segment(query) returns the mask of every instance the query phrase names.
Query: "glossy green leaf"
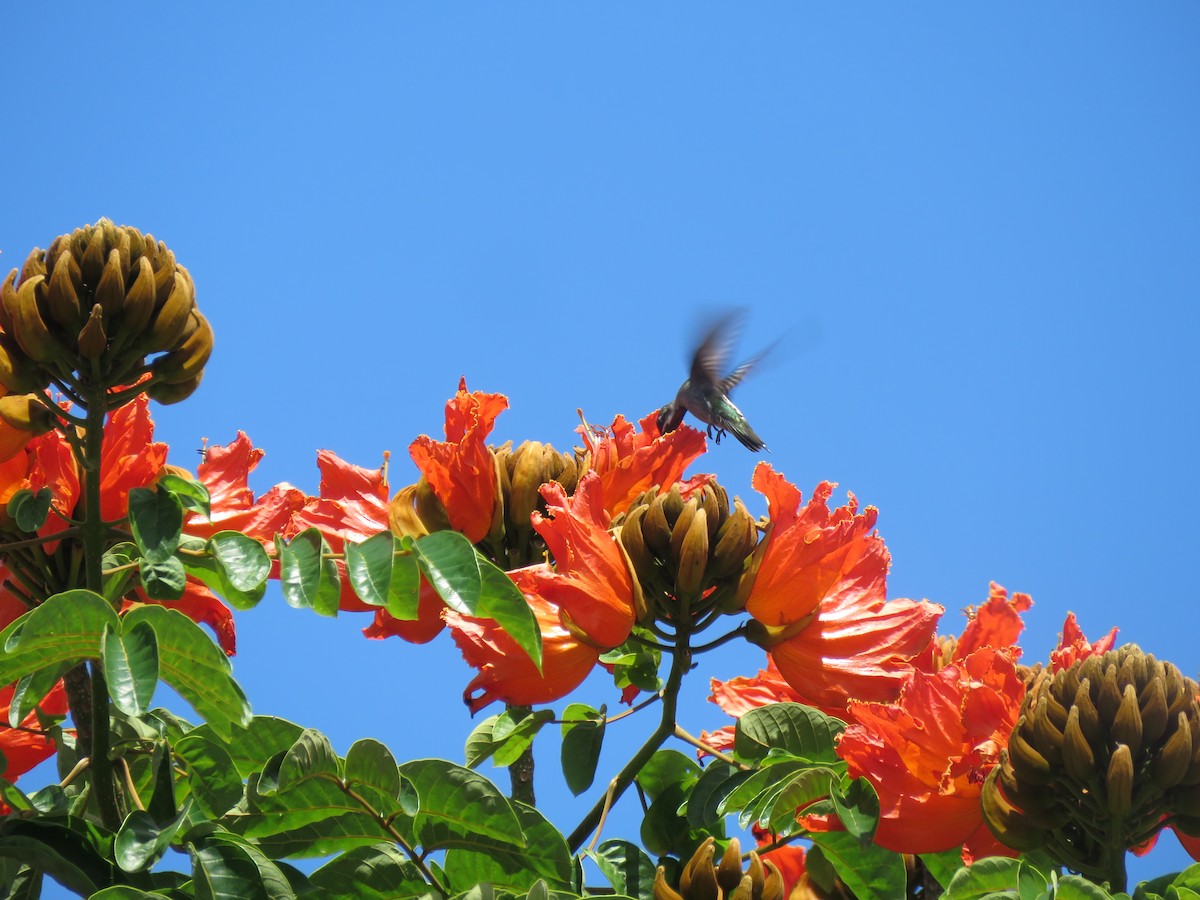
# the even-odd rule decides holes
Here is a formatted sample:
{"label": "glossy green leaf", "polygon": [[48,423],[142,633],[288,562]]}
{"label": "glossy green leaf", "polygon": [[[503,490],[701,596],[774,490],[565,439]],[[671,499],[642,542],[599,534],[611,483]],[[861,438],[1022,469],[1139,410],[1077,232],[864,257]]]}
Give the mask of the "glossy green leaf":
{"label": "glossy green leaf", "polygon": [[[6,804],[15,812],[24,812],[34,809],[33,804],[21,789],[4,778],[0,778],[0,803]],[[2,752],[0,754],[0,765],[5,765]]]}
{"label": "glossy green leaf", "polygon": [[809,770],[810,764],[802,760],[788,759],[773,765],[760,768],[733,789],[718,806],[718,815],[741,813],[739,824],[745,828],[762,816],[764,810],[769,809],[777,797],[787,786],[797,774]]}
{"label": "glossy green leaf", "polygon": [[277,536],[276,541],[280,563],[280,582],[286,602],[294,608],[311,609],[321,615],[336,616],[340,594],[340,581],[335,561],[329,557],[331,550],[317,528],[311,527],[301,532],[286,543]]}
{"label": "glossy green leaf", "polygon": [[951,880],[958,871],[964,865],[961,858],[961,852],[958,848],[936,853],[920,854],[920,859],[928,872],[943,889],[948,886]]}
{"label": "glossy green leaf", "polygon": [[231,756],[222,745],[194,731],[180,739],[174,747],[175,754],[183,761],[187,775],[186,779],[193,799],[205,815],[213,819],[220,817],[241,800],[244,792],[243,782]]}
{"label": "glossy green leaf", "polygon": [[390,532],[381,532],[360,543],[347,542],[345,552],[348,578],[356,594],[366,603],[387,608],[390,615],[401,620],[408,621],[417,619],[420,575],[417,559],[410,553],[397,553],[397,541]]}
{"label": "glossy green leaf", "polygon": [[774,797],[769,808],[769,829],[782,834],[790,833],[797,829],[796,811],[820,799],[829,797],[833,788],[840,776],[839,772],[830,767],[814,766],[799,770]]}
{"label": "glossy green leaf", "polygon": [[478,844],[478,838],[491,838],[500,843],[520,846],[525,839],[517,815],[509,801],[490,781],[478,773],[444,760],[424,759],[404,763],[399,767],[401,774],[413,784],[419,798],[420,810],[414,822],[414,835],[425,850],[463,846],[470,848]]}
{"label": "glossy green leaf", "polygon": [[311,885],[319,891],[321,897],[331,900],[403,900],[407,898],[419,898],[429,894],[432,889],[415,865],[396,847],[388,844],[357,848],[344,853],[317,869],[309,878]]}
{"label": "glossy green leaf", "polygon": [[327,737],[315,729],[306,729],[287,751],[280,765],[277,777],[278,791],[285,791],[302,780],[323,775],[339,777],[339,761]]}
{"label": "glossy green leaf", "polygon": [[400,776],[395,758],[387,747],[378,741],[369,738],[356,741],[345,756],[343,777],[353,790],[368,787],[393,800],[398,800],[405,815],[415,816],[419,809],[419,799],[412,784]]}
{"label": "glossy green leaf", "polygon": [[186,587],[186,571],[183,563],[179,558],[172,556],[161,562],[155,562],[142,558],[139,568],[141,581],[143,588],[151,599],[171,601],[180,599]]}
{"label": "glossy green leaf", "polygon": [[512,766],[531,745],[538,731],[555,718],[554,711],[545,709],[533,711],[528,708],[519,708],[506,711],[501,715],[493,732],[494,749],[493,754],[494,765],[502,767]]}
{"label": "glossy green leaf", "polygon": [[183,508],[179,498],[167,490],[135,488],[129,492],[129,516],[132,533],[144,559],[151,563],[162,563],[172,557],[178,547],[183,523]]}
{"label": "glossy green leaf", "polygon": [[901,855],[874,845],[862,846],[857,838],[844,832],[823,832],[811,834],[814,845],[819,846],[824,856],[853,894],[858,897],[905,897],[907,879],[907,872]]}
{"label": "glossy green leaf", "polygon": [[114,857],[118,865],[123,871],[131,873],[143,871],[159,860],[167,849],[180,825],[187,816],[189,803],[174,819],[160,826],[149,812],[141,810],[132,810],[118,830],[114,842]]}
{"label": "glossy green leaf", "polygon": [[168,473],[159,477],[157,483],[159,488],[170,493],[179,501],[182,508],[190,510],[210,519],[211,496],[207,487],[199,481],[191,479],[187,479],[172,473]]}
{"label": "glossy green leaf", "polygon": [[622,840],[609,840],[599,845],[596,852],[588,854],[596,863],[601,872],[609,881],[616,893],[643,900],[654,900],[653,887],[656,871],[654,862],[636,845]]}
{"label": "glossy green leaf", "polygon": [[130,610],[122,620],[127,631],[145,620],[154,629],[158,645],[160,678],[167,683],[206,720],[216,734],[227,741],[234,725],[244,724],[250,720],[249,705],[240,687],[232,677],[229,662],[226,656],[201,628],[177,610],[155,605],[145,605]]}
{"label": "glossy green leaf", "polygon": [[260,542],[239,532],[226,530],[213,535],[208,542],[208,548],[225,573],[228,582],[239,594],[260,598],[270,575],[271,559]]}
{"label": "glossy green leaf", "polygon": [[1015,897],[1019,883],[1020,860],[1003,857],[990,857],[976,861],[973,865],[959,871],[953,878],[942,895],[945,900],[975,900],[991,894],[1011,891]]}
{"label": "glossy green leaf", "polygon": [[23,489],[16,492],[7,504],[7,515],[14,521],[19,531],[29,533],[37,532],[46,523],[54,494],[49,487],[44,487],[35,493],[29,489]]}
{"label": "glossy green leaf", "polygon": [[[398,799],[385,807],[382,796],[376,792],[370,797],[356,797],[342,789],[338,781],[327,777],[312,777],[292,783],[286,791],[279,791],[276,779],[279,761],[271,761],[263,773],[251,775],[246,782],[246,803],[222,819],[229,828],[258,842],[266,852],[277,853],[283,845],[292,844],[305,848],[322,841],[319,852],[324,854],[391,839],[389,832],[373,817],[375,813],[401,817],[397,824],[403,833],[408,834],[410,820],[405,823]],[[268,838],[281,836],[277,846],[271,846]],[[297,852],[293,847],[282,852]]]}
{"label": "glossy green leaf", "polygon": [[0,819],[0,856],[17,860],[40,870],[66,888],[82,896],[90,896],[102,887],[128,880],[108,858],[112,844],[112,835],[98,826],[76,817],[62,817],[31,819],[10,816]]}
{"label": "glossy green leaf", "polygon": [[716,821],[720,818],[718,810],[726,797],[742,782],[754,775],[753,770],[741,770],[734,766],[719,760],[712,760],[705,766],[688,799],[686,813],[687,820],[691,828],[698,829]]}
{"label": "glossy green leaf", "polygon": [[39,812],[49,815],[60,815],[66,813],[71,803],[71,799],[60,785],[52,783],[41,788],[34,792],[29,798],[33,808]]}
{"label": "glossy green leaf", "polygon": [[17,619],[0,632],[0,684],[6,684],[47,668],[84,659],[99,659],[101,636],[105,627],[118,627],[119,621],[116,613],[102,597],[90,591],[74,590],[54,595],[39,606]]}
{"label": "glossy green leaf", "polygon": [[640,831],[642,845],[651,853],[661,856],[669,854],[681,855],[689,843],[689,827],[687,821],[678,811],[686,799],[687,793],[682,784],[674,784],[667,788],[651,803],[644,816]]}
{"label": "glossy green leaf", "polygon": [[466,740],[464,751],[466,765],[470,768],[475,768],[482,762],[489,758],[497,745],[492,736],[494,727],[501,717],[497,714],[480,721],[473,729]]}
{"label": "glossy green leaf", "polygon": [[158,682],[159,668],[157,641],[153,628],[145,621],[131,627],[117,628],[106,628],[102,636],[102,661],[110,696],[117,708],[128,716],[141,716],[148,708]]}
{"label": "glossy green leaf", "polygon": [[673,786],[680,785],[686,789],[695,784],[701,773],[701,769],[695,760],[676,750],[666,749],[657,751],[645,764],[637,777],[638,784],[649,797],[656,798],[660,796]]}
{"label": "glossy green leaf", "polygon": [[480,572],[479,558],[473,546],[466,537],[456,531],[444,530],[423,536],[413,542],[413,552],[423,574],[448,606],[463,615],[477,616],[479,597],[482,590],[482,576]]}
{"label": "glossy green leaf", "polygon": [[67,661],[29,674],[20,679],[15,686],[9,705],[9,725],[16,727],[36,708],[64,675],[78,663],[72,661]]}
{"label": "glossy green leaf", "polygon": [[210,739],[220,744],[229,754],[241,779],[262,770],[270,759],[291,747],[304,731],[302,726],[281,718],[270,716],[253,716],[245,726],[235,726],[232,730],[232,737],[222,737],[207,725],[202,725],[191,731],[190,735]]}
{"label": "glossy green leaf", "polygon": [[151,891],[144,891],[130,886],[119,885],[109,887],[91,895],[90,900],[170,900],[167,894]]}
{"label": "glossy green leaf", "polygon": [[16,860],[0,857],[0,887],[5,891],[3,900],[38,900],[42,895],[43,877],[41,872]]}
{"label": "glossy green leaf", "polygon": [[115,545],[106,550],[102,558],[102,570],[107,573],[103,577],[102,596],[112,605],[127,592],[130,582],[138,575],[138,568],[130,565],[140,558],[140,552],[134,543],[126,541]]}
{"label": "glossy green leaf", "polygon": [[542,670],[542,652],[541,631],[533,611],[528,602],[509,576],[486,559],[479,558],[478,562],[482,583],[476,615],[493,620],[526,652],[540,673]]}
{"label": "glossy green leaf", "polygon": [[795,703],[776,703],[750,710],[739,719],[735,733],[734,753],[746,760],[764,759],[772,749],[783,750],[795,756],[818,762],[839,762],[835,749],[835,738],[846,728],[843,723],[815,709]]}
{"label": "glossy green leaf", "polygon": [[512,805],[525,838],[523,845],[515,846],[510,842],[491,842],[477,835],[473,846],[459,845],[447,851],[444,868],[452,890],[460,891],[481,883],[489,883],[498,889],[521,893],[530,890],[541,879],[553,890],[570,891],[574,872],[571,854],[562,835],[538,810],[515,801]]}
{"label": "glossy green leaf", "polygon": [[188,848],[193,862],[193,882],[196,900],[291,900],[296,896],[287,879],[276,864],[254,846],[238,842],[218,833]]}
{"label": "glossy green leaf", "polygon": [[568,788],[576,797],[590,788],[593,782],[603,742],[606,725],[605,707],[597,711],[586,704],[570,704],[562,713],[562,724],[561,765]]}
{"label": "glossy green leaf", "polygon": [[852,779],[846,787],[832,790],[830,796],[838,816],[848,833],[856,837],[865,845],[871,842],[879,823],[880,809],[879,799],[874,787],[864,778]]}

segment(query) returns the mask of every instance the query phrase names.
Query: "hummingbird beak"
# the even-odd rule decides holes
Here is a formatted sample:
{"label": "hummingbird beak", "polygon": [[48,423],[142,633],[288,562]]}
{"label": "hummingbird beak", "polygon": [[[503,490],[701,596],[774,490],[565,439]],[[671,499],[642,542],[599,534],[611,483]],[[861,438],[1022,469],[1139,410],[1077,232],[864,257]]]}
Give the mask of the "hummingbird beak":
{"label": "hummingbird beak", "polygon": [[683,410],[672,401],[672,402],[661,408],[658,414],[656,421],[660,434],[666,434],[676,429],[682,421],[683,417]]}

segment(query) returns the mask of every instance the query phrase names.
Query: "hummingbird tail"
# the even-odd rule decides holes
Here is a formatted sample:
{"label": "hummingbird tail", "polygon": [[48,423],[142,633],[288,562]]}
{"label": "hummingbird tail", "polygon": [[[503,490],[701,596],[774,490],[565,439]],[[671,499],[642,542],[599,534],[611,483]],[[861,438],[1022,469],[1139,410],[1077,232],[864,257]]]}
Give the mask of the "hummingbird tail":
{"label": "hummingbird tail", "polygon": [[747,423],[744,427],[731,427],[729,430],[741,444],[752,452],[758,452],[766,448],[765,443]]}

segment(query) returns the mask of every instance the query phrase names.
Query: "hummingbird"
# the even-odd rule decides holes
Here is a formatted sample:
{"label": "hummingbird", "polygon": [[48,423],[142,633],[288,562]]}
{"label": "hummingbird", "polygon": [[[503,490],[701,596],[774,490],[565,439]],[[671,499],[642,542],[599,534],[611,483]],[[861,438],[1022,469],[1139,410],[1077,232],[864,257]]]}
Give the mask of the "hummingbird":
{"label": "hummingbird", "polygon": [[705,336],[693,356],[689,378],[683,382],[673,400],[659,410],[657,420],[660,433],[665,434],[679,427],[686,412],[690,412],[707,425],[707,435],[717,443],[728,432],[753,453],[767,448],[737,406],[729,399],[729,393],[762,358],[767,351],[761,352],[723,377],[721,372],[730,349],[733,326],[739,314],[731,313],[717,322]]}

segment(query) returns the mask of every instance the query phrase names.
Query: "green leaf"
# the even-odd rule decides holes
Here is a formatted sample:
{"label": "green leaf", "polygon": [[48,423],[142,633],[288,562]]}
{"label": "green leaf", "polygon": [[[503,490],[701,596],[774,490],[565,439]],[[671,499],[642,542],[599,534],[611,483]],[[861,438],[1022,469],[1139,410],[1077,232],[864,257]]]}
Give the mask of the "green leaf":
{"label": "green leaf", "polygon": [[263,898],[267,900],[291,900],[296,896],[287,879],[276,864],[255,847],[238,842],[234,836],[214,833],[201,842],[193,844],[188,848],[193,861],[193,879],[196,900],[243,900]]}
{"label": "green leaf", "polygon": [[479,838],[491,838],[500,843],[521,846],[525,838],[516,813],[507,798],[486,778],[474,771],[443,760],[423,759],[403,763],[399,772],[414,785],[419,798],[420,811],[415,819],[414,832],[418,842],[427,851],[458,846],[473,847],[481,844]]}
{"label": "green leaf", "polygon": [[490,757],[496,746],[492,736],[494,727],[501,717],[497,714],[482,720],[470,733],[466,741],[464,751],[466,765],[470,768],[475,768],[482,762]]}
{"label": "green leaf", "polygon": [[[752,822],[760,820],[772,807],[776,800],[798,775],[811,771],[813,767],[804,760],[786,759],[774,765],[766,766],[755,771],[749,778],[739,782],[731,793],[726,796],[717,809],[718,815],[741,813],[738,824],[747,828]],[[826,777],[827,786],[830,780]]]}
{"label": "green leaf", "polygon": [[129,584],[137,574],[137,570],[129,565],[140,558],[140,552],[133,542],[123,542],[109,548],[103,555],[101,565],[103,571],[118,570],[104,575],[102,593],[105,600],[115,605],[117,600],[125,594]]}
{"label": "green leaf", "polygon": [[232,758],[223,746],[195,732],[181,738],[174,748],[175,754],[184,762],[187,773],[187,781],[192,797],[202,812],[208,817],[214,819],[223,815],[242,799],[244,792],[244,785]]}
{"label": "green leaf", "polygon": [[142,585],[150,599],[172,601],[181,598],[186,587],[186,570],[180,558],[172,556],[161,562],[156,562],[143,558],[140,563],[139,568]]}
{"label": "green leaf", "polygon": [[99,659],[101,637],[105,627],[119,627],[118,615],[103,598],[91,591],[73,590],[52,596],[39,606],[15,620],[0,633],[0,684],[6,684],[47,668],[84,659]]}
{"label": "green leaf", "polygon": [[452,890],[460,891],[482,883],[488,883],[499,889],[520,893],[530,890],[541,879],[553,890],[571,891],[574,872],[571,854],[562,835],[538,810],[520,803],[512,803],[525,839],[522,845],[516,846],[509,842],[491,842],[476,835],[474,846],[458,846],[447,851],[444,868]]}
{"label": "green leaf", "polygon": [[78,663],[72,661],[68,661],[29,674],[20,679],[14,689],[9,708],[9,724],[16,728],[34,710],[65,674]]}
{"label": "green leaf", "polygon": [[367,604],[385,607],[394,618],[406,621],[416,620],[418,612],[420,574],[416,558],[410,553],[397,553],[396,540],[390,532],[381,532],[358,544],[347,542],[345,552],[348,578],[356,594]]}
{"label": "green leaf", "polygon": [[261,598],[270,575],[271,560],[261,543],[239,532],[226,530],[213,535],[208,542],[208,548],[223,570],[230,586],[241,595],[254,598],[254,602]]}
{"label": "green leaf", "polygon": [[179,544],[183,522],[183,508],[179,498],[167,490],[135,488],[129,492],[129,519],[134,538],[145,560],[151,563],[162,563],[171,558]]}
{"label": "green leaf", "polygon": [[178,611],[161,606],[145,605],[130,610],[123,619],[125,629],[130,630],[143,620],[152,627],[157,638],[159,656],[160,678],[167,683],[205,719],[216,734],[227,741],[231,737],[233,726],[247,723],[250,718],[249,704],[240,687],[232,677],[228,659],[200,627]]}
{"label": "green leaf", "polygon": [[90,900],[171,900],[166,894],[155,892],[148,892],[125,885],[116,885],[99,891],[91,895]]}
{"label": "green leaf", "polygon": [[255,716],[244,726],[234,726],[231,737],[218,735],[209,725],[202,725],[190,732],[191,736],[204,737],[218,742],[228,752],[236,767],[239,778],[245,778],[254,773],[262,771],[270,759],[291,747],[304,731],[302,726],[281,718],[270,716]]}
{"label": "green leaf", "polygon": [[110,696],[118,709],[129,716],[141,716],[148,708],[158,682],[159,668],[157,641],[153,628],[145,621],[135,625],[122,628],[106,628],[102,637],[102,660]]}
{"label": "green leaf", "polygon": [[645,814],[640,831],[640,835],[643,846],[650,852],[660,856],[671,854],[683,856],[689,841],[689,827],[687,821],[678,811],[686,799],[687,793],[683,785],[677,783],[667,788],[650,805]]}
{"label": "green leaf", "polygon": [[874,787],[864,778],[852,779],[844,790],[834,789],[830,793],[834,808],[848,833],[856,837],[865,845],[871,842],[879,823],[880,809],[879,799]]}
{"label": "green leaf", "polygon": [[698,829],[717,821],[720,817],[718,810],[725,799],[740,784],[755,774],[753,770],[741,770],[734,766],[719,760],[711,760],[704,769],[689,795],[686,812],[687,820],[691,828]]}
{"label": "green leaf", "polygon": [[735,754],[747,760],[764,759],[772,749],[783,750],[795,756],[815,762],[839,762],[835,749],[835,738],[846,728],[843,723],[815,709],[795,703],[776,703],[750,710],[739,719],[735,733]]}
{"label": "green leaf", "polygon": [[817,800],[829,797],[840,776],[840,770],[822,766],[812,766],[801,769],[793,776],[774,797],[769,810],[769,828],[780,834],[792,833],[797,829],[796,814],[798,809],[805,807]]}
{"label": "green leaf", "polygon": [[386,843],[373,846],[357,848],[346,852],[317,869],[310,877],[310,884],[320,892],[320,896],[334,900],[379,900],[419,898],[429,894],[432,889],[415,865],[397,848]]}
{"label": "green leaf", "polygon": [[596,710],[584,704],[575,703],[568,706],[563,713],[561,755],[562,770],[568,787],[574,796],[578,796],[589,788],[593,783],[606,728],[606,709]]}
{"label": "green leaf", "polygon": [[504,767],[514,764],[532,743],[538,731],[546,724],[554,720],[555,716],[553,711],[544,709],[535,712],[526,707],[510,709],[501,715],[493,732],[495,747],[493,754],[494,765]]}
{"label": "green leaf", "polygon": [[277,779],[278,788],[281,792],[306,779],[324,775],[339,776],[339,762],[327,737],[315,729],[306,729],[287,751],[279,768]]}
{"label": "green leaf", "polygon": [[[1113,895],[1102,887],[1078,875],[1064,875],[1058,879],[1054,894],[1055,900],[1113,900]],[[1195,892],[1185,888],[1179,888],[1178,893],[1179,900],[1192,900],[1198,896]]]}
{"label": "green leaf", "polygon": [[74,817],[61,817],[38,819],[23,819],[10,815],[0,820],[0,857],[15,859],[42,871],[67,889],[83,896],[90,896],[103,886],[126,881],[125,877],[108,858],[112,842],[111,833],[84,820]]}
{"label": "green leaf", "polygon": [[955,849],[934,853],[920,854],[920,859],[929,873],[943,889],[947,887],[957,872],[964,866],[961,856],[961,849]]}
{"label": "green leaf", "polygon": [[863,847],[855,837],[843,832],[827,832],[811,834],[814,845],[820,847],[822,852],[854,896],[865,898],[871,897],[888,898],[905,896],[907,880],[906,869],[901,855],[874,845]]}
{"label": "green leaf", "polygon": [[542,652],[541,631],[533,611],[525,597],[506,573],[487,560],[479,557],[478,562],[482,583],[477,609],[477,615],[495,621],[528,655],[540,673],[542,672]]}
{"label": "green leaf", "polygon": [[977,861],[969,867],[961,869],[952,879],[942,896],[943,900],[977,900],[987,895],[1011,891],[1015,894],[1019,885],[1020,860],[1001,857],[989,857]]}
{"label": "green leaf", "polygon": [[[15,785],[5,779],[0,778],[0,802],[7,804],[15,812],[24,812],[34,809],[33,805],[28,797]],[[0,764],[4,764],[3,754],[0,754]]]}
{"label": "green leaf", "polygon": [[138,810],[130,812],[116,834],[114,842],[114,857],[119,867],[125,872],[134,873],[146,870],[160,859],[167,849],[180,825],[187,816],[191,804],[185,804],[184,809],[172,820],[161,827],[149,812]]}
{"label": "green leaf", "polygon": [[202,483],[196,480],[182,478],[175,474],[169,473],[159,477],[157,483],[159,488],[173,495],[180,503],[181,507],[198,513],[211,521],[211,515],[210,511],[211,499],[208,488]]}
{"label": "green leaf", "polygon": [[285,600],[292,608],[311,609],[321,615],[336,616],[340,596],[340,582],[335,561],[329,557],[330,547],[316,527],[309,527],[286,543],[277,537],[276,541],[281,568],[280,579]]}
{"label": "green leaf", "polygon": [[464,615],[479,616],[478,605],[483,583],[480,571],[480,559],[473,546],[466,537],[457,531],[445,530],[425,535],[413,542],[413,552],[421,571],[443,600],[450,608]]}
{"label": "green leaf", "polygon": [[681,785],[685,790],[695,784],[701,773],[701,769],[697,762],[679,751],[667,749],[657,751],[647,762],[637,776],[637,781],[642,790],[652,798],[657,798],[675,785]]}
{"label": "green leaf", "polygon": [[344,767],[344,778],[352,788],[366,786],[394,800],[399,800],[406,815],[415,816],[419,807],[419,802],[415,789],[411,783],[401,777],[394,757],[388,748],[380,742],[369,738],[356,741],[346,755]]}
{"label": "green leaf", "polygon": [[653,884],[657,867],[637,845],[621,840],[609,840],[599,845],[595,853],[588,854],[596,863],[601,872],[609,881],[616,893],[643,900],[654,900]]}
{"label": "green leaf", "polygon": [[14,520],[19,531],[29,533],[37,532],[46,523],[54,494],[49,487],[44,487],[35,493],[28,489],[23,489],[15,493],[7,504],[7,512],[10,518]]}

